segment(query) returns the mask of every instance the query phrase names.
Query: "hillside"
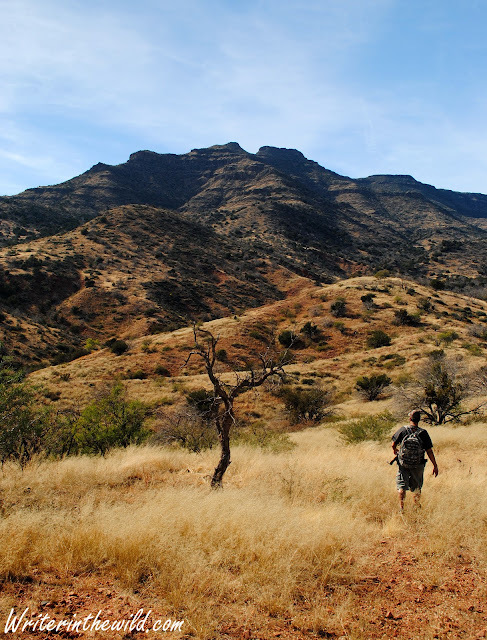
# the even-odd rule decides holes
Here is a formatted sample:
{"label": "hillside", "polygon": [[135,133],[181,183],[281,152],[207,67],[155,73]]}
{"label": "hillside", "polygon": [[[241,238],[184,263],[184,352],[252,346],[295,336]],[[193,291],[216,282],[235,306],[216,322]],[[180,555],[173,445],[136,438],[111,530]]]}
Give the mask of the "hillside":
{"label": "hillside", "polygon": [[487,281],[485,259],[487,196],[434,189],[407,176],[377,176],[356,180],[340,176],[305,158],[299,151],[262,146],[257,154],[247,153],[234,142],[178,155],[138,151],[123,165],[99,165],[63,184],[29,190],[17,196],[0,198],[0,231],[4,247],[0,251],[0,311],[3,319],[0,337],[8,352],[24,363],[36,367],[81,354],[88,337],[103,342],[112,337],[138,337],[208,319],[235,314],[286,297],[288,281],[303,277],[309,285],[383,269],[424,282],[439,277],[440,285],[481,295]]}
{"label": "hillside", "polygon": [[[378,402],[363,403],[353,390],[358,376],[386,372],[395,383],[405,376],[413,376],[427,354],[440,349],[461,362],[466,369],[478,369],[484,362],[487,345],[487,302],[444,291],[437,292],[427,287],[396,278],[359,277],[319,287],[307,283],[302,277],[288,283],[289,289],[285,299],[247,311],[241,315],[209,321],[201,325],[219,338],[219,348],[225,350],[226,360],[218,363],[218,370],[230,379],[242,365],[242,359],[263,352],[270,337],[292,329],[300,339],[293,349],[294,361],[287,369],[293,383],[310,388],[321,388],[334,391],[334,405],[345,415],[394,407],[390,396]],[[170,332],[155,333],[128,340],[128,350],[117,356],[107,348],[101,348],[72,362],[45,368],[32,374],[32,380],[45,386],[47,398],[54,397],[59,409],[88,403],[95,389],[120,378],[131,396],[157,406],[178,407],[188,391],[210,386],[201,361],[193,359],[185,366],[186,358],[194,343],[192,327],[186,327]],[[248,393],[239,402],[239,410],[252,421],[253,405],[258,401],[260,418],[274,429],[289,429],[289,421],[281,403],[266,389],[259,391],[258,400]],[[391,337],[391,345],[372,349],[366,344],[370,334],[379,329]],[[416,326],[398,325],[397,316],[402,310],[412,317],[419,314]],[[310,322],[317,330],[315,338],[306,340],[300,329]],[[346,302],[344,315],[337,317],[331,311],[337,299]],[[361,298],[367,295],[374,295],[372,305],[365,305]]]}

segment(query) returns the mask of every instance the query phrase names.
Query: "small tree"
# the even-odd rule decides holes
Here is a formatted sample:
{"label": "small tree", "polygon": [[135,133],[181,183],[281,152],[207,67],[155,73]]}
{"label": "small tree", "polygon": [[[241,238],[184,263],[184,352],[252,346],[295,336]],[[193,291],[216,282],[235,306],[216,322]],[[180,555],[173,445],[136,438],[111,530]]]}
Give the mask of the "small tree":
{"label": "small tree", "polygon": [[270,378],[274,377],[285,378],[284,366],[293,360],[287,350],[280,353],[273,349],[273,339],[265,352],[257,355],[257,362],[245,361],[245,371],[234,371],[234,384],[224,381],[216,371],[218,338],[209,331],[194,327],[194,347],[187,359],[185,365],[189,362],[192,356],[196,356],[202,359],[214,392],[214,398],[212,406],[212,417],[215,423],[220,443],[220,460],[214,471],[211,482],[212,488],[222,487],[222,479],[231,462],[230,447],[230,431],[236,420],[234,409],[234,403],[236,398],[247,391],[261,386]]}
{"label": "small tree", "polygon": [[144,441],[150,433],[144,426],[145,420],[149,412],[148,406],[139,401],[126,399],[125,391],[122,384],[118,383],[110,388],[105,389],[99,394],[97,399],[83,409],[77,424],[76,439],[79,448],[82,453],[98,453],[104,455],[113,447],[126,447],[132,444],[138,444]]}
{"label": "small tree", "polygon": [[369,377],[363,376],[357,379],[356,384],[356,388],[362,396],[366,398],[368,401],[372,401],[376,400],[387,387],[391,384],[392,380],[385,374],[374,374]]}
{"label": "small tree", "polygon": [[16,461],[22,468],[42,447],[42,438],[45,428],[47,414],[36,408],[35,403],[36,398],[34,389],[25,381],[23,372],[14,370],[11,366],[8,358],[0,358],[0,461],[2,465],[8,460]]}
{"label": "small tree", "polygon": [[484,394],[487,386],[487,378],[482,380],[481,371],[473,375],[469,375],[462,369],[457,361],[446,357],[444,353],[440,351],[431,355],[423,366],[417,370],[415,380],[399,387],[396,393],[396,399],[400,407],[405,409],[414,407],[422,410],[428,421],[434,424],[442,424],[452,421],[457,421],[461,416],[479,412],[486,402],[475,403],[473,407],[468,409],[462,406],[463,402],[478,395]]}

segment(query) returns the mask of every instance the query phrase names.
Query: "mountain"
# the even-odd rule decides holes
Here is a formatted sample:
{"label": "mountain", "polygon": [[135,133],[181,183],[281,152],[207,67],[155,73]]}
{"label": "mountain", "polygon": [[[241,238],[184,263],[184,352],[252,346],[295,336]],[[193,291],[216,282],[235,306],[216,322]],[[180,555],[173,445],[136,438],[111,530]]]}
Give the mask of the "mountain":
{"label": "mountain", "polygon": [[0,198],[0,309],[3,319],[1,340],[19,358],[39,365],[58,357],[69,359],[77,354],[88,336],[103,341],[114,335],[138,335],[171,329],[195,320],[233,314],[283,297],[296,277],[315,282],[330,282],[336,277],[370,273],[383,269],[414,278],[438,278],[447,285],[484,285],[487,196],[441,190],[418,182],[410,176],[375,176],[354,180],[327,170],[295,150],[263,147],[255,154],[248,153],[235,142],[177,155],[142,151],[132,154],[127,162],[117,166],[98,164],[83,174],[59,185],[30,189],[18,195]]}

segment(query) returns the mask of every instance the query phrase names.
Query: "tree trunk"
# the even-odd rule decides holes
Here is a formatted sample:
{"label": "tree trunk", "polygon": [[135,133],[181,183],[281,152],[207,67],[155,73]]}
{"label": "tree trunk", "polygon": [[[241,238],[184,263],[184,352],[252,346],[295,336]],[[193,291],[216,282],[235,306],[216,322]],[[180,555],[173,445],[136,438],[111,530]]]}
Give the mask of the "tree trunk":
{"label": "tree trunk", "polygon": [[214,472],[211,482],[211,488],[222,488],[222,479],[227,469],[231,462],[230,455],[230,428],[233,423],[232,417],[228,415],[225,415],[222,421],[219,431],[219,435],[221,450],[221,455],[219,463]]}

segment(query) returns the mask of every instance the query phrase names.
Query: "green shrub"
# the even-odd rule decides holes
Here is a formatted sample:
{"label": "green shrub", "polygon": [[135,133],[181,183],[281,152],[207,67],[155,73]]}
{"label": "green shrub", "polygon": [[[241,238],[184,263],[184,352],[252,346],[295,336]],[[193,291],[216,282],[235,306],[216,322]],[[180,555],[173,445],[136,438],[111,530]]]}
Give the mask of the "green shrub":
{"label": "green shrub", "polygon": [[440,290],[444,290],[446,286],[446,282],[445,281],[438,278],[435,278],[430,280],[430,285],[433,289],[437,291]]}
{"label": "green shrub", "polygon": [[90,353],[95,350],[99,349],[100,347],[99,341],[97,339],[89,338],[88,338],[85,343],[84,348],[88,353]]}
{"label": "green shrub", "polygon": [[279,343],[286,348],[300,349],[304,346],[303,342],[293,331],[289,330],[284,330],[279,334],[278,339]]}
{"label": "green shrub", "polygon": [[130,370],[127,372],[126,377],[127,379],[138,380],[142,380],[147,378],[147,374],[141,369],[139,369],[134,371]]}
{"label": "green shrub", "polygon": [[367,346],[371,348],[379,348],[385,346],[389,346],[391,343],[391,337],[387,333],[382,330],[373,330],[369,335],[367,339]]}
{"label": "green shrub", "polygon": [[36,401],[35,389],[24,379],[24,372],[11,369],[11,363],[5,358],[0,360],[0,463],[3,464],[10,459],[22,467],[37,453],[42,450],[42,439],[46,426],[47,412],[38,409]]}
{"label": "green shrub", "polygon": [[167,368],[162,365],[157,365],[154,371],[156,375],[158,375],[166,377],[170,377],[171,373]]}
{"label": "green shrub", "polygon": [[344,322],[342,321],[336,321],[333,323],[333,327],[339,331],[340,333],[345,334],[347,330],[347,329]]}
{"label": "green shrub", "polygon": [[401,326],[418,326],[420,323],[420,318],[419,314],[409,314],[406,309],[400,309],[394,311],[394,321],[393,319],[394,324]]}
{"label": "green shrub", "polygon": [[278,339],[279,343],[285,347],[287,348],[291,347],[295,339],[295,335],[293,331],[289,330],[284,330],[279,334]]}
{"label": "green shrub", "polygon": [[381,394],[393,381],[385,374],[374,374],[369,377],[363,376],[357,379],[356,384],[356,388],[361,394],[364,397],[369,401],[376,400]]}
{"label": "green shrub", "polygon": [[376,306],[374,302],[374,297],[375,299],[376,295],[372,293],[368,293],[360,297],[363,305],[367,310],[371,310],[375,308],[376,308]]}
{"label": "green shrub", "polygon": [[418,300],[417,305],[418,310],[421,311],[428,313],[433,309],[433,305],[430,299],[428,298],[423,297]]}
{"label": "green shrub", "polygon": [[128,349],[128,345],[124,340],[120,339],[116,339],[110,343],[109,347],[112,353],[119,356],[126,352]]}
{"label": "green shrub", "polygon": [[290,414],[292,422],[296,423],[303,420],[319,421],[326,413],[326,408],[331,404],[331,393],[318,388],[309,389],[305,390],[299,387],[293,387],[286,385],[279,390],[278,395],[283,401],[286,409]]}
{"label": "green shrub", "polygon": [[387,439],[395,425],[395,421],[394,417],[388,410],[382,413],[364,417],[341,424],[337,428],[341,438],[346,444],[354,444],[366,441],[375,441],[382,442]]}
{"label": "green shrub", "polygon": [[105,455],[111,449],[117,447],[126,447],[132,444],[140,444],[147,438],[150,432],[144,426],[145,420],[149,413],[148,406],[139,401],[127,401],[123,386],[119,382],[104,392],[93,402],[82,411],[77,425],[76,440],[80,453],[92,453]]}
{"label": "green shrub", "polygon": [[213,411],[216,407],[216,399],[213,391],[210,391],[202,388],[186,393],[186,399],[188,404],[192,407],[202,416],[209,420],[212,420]]}
{"label": "green shrub", "polygon": [[314,324],[309,321],[301,328],[300,332],[309,339],[312,340],[319,338],[321,332],[319,328]]}
{"label": "green shrub", "polygon": [[331,314],[337,317],[342,317],[346,316],[347,310],[346,303],[345,299],[340,297],[335,300],[331,305],[330,310]]}
{"label": "green shrub", "polygon": [[452,343],[455,340],[459,338],[459,334],[453,330],[448,330],[438,334],[438,339],[442,342],[447,345]]}
{"label": "green shrub", "polygon": [[226,362],[228,361],[228,357],[227,352],[225,349],[220,349],[216,351],[216,359],[222,362]]}

